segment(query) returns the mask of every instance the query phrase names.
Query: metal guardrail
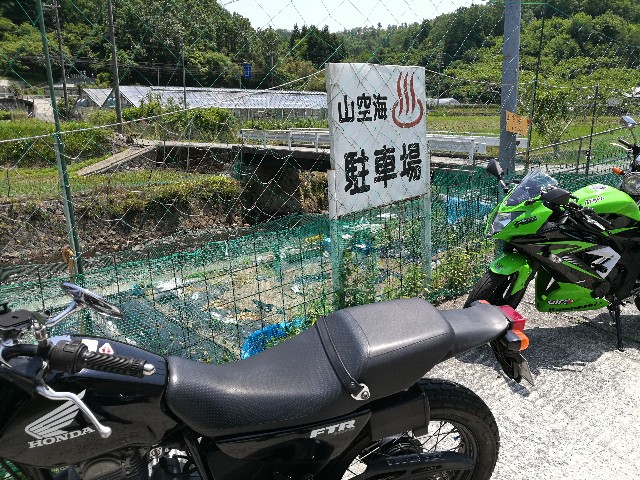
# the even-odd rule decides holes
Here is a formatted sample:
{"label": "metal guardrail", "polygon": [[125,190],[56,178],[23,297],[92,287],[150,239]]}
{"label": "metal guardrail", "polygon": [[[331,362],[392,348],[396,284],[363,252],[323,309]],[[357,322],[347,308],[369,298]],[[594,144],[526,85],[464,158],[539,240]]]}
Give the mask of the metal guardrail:
{"label": "metal guardrail", "polygon": [[[239,135],[242,144],[249,142],[257,142],[265,147],[269,144],[276,144],[285,145],[289,148],[296,146],[309,146],[317,151],[321,148],[330,148],[330,142],[329,130],[324,129],[305,129],[271,130],[241,129]],[[499,146],[499,136],[457,135],[434,133],[426,135],[430,151],[436,152],[463,153],[468,156],[470,162],[474,161],[474,155],[478,153],[483,154],[487,153],[487,146]],[[521,148],[526,148],[528,143],[526,138],[519,138],[517,146]]]}
{"label": "metal guardrail", "polygon": [[242,129],[239,134],[242,145],[249,141],[260,142],[264,147],[269,143],[275,143],[288,146],[290,149],[293,146],[302,146],[309,145],[317,151],[321,148],[329,148],[330,144],[329,130],[318,129],[266,130]]}

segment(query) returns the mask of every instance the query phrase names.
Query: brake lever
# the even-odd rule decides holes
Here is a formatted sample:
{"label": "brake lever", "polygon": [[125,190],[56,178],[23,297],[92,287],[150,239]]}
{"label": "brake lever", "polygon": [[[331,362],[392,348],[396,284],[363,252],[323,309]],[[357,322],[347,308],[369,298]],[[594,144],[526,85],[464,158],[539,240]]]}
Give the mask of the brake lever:
{"label": "brake lever", "polygon": [[67,400],[72,402],[82,411],[85,416],[94,426],[102,438],[107,438],[112,434],[112,429],[101,424],[82,399],[84,392],[79,396],[70,392],[56,392],[43,382],[36,386],[36,392],[40,395],[50,400],[57,401],[62,401]]}

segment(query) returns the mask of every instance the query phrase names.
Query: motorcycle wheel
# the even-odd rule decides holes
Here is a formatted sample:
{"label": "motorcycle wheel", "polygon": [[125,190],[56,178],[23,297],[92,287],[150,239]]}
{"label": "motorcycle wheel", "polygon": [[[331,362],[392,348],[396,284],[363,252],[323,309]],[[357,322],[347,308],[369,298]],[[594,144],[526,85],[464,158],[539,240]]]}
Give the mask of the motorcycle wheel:
{"label": "motorcycle wheel", "polygon": [[469,389],[450,381],[426,379],[420,382],[429,399],[430,415],[428,434],[417,436],[411,431],[402,433],[390,438],[355,446],[349,454],[345,455],[342,464],[336,469],[338,474],[330,478],[348,480],[366,472],[367,463],[381,456],[393,456],[425,452],[455,451],[469,455],[475,460],[475,468],[468,470],[424,473],[424,476],[410,477],[428,480],[485,480],[491,477],[498,456],[499,446],[499,437],[498,428],[492,413],[483,401]]}
{"label": "motorcycle wheel", "polygon": [[470,292],[464,305],[464,309],[468,307],[474,302],[480,300],[485,300],[494,305],[508,305],[514,308],[518,306],[522,299],[526,289],[523,289],[519,292],[513,295],[509,294],[518,274],[506,275],[500,275],[488,270]]}

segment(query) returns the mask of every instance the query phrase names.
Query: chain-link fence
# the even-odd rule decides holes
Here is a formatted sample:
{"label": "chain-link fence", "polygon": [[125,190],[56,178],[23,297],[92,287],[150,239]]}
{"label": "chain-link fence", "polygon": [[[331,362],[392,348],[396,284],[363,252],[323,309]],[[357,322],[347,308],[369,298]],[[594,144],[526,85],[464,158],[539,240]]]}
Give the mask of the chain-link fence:
{"label": "chain-link fence", "polygon": [[[0,296],[16,306],[56,310],[64,304],[57,284],[70,278],[115,300],[126,313],[125,321],[113,323],[87,317],[59,327],[125,339],[161,352],[224,362],[254,351],[252,332],[275,324],[276,336],[292,334],[335,307],[417,294],[435,301],[467,291],[492,257],[493,245],[484,241],[484,221],[499,197],[495,181],[474,165],[498,153],[504,3],[465,4],[380,0],[373,9],[361,2],[325,3],[319,14],[312,5],[289,1],[280,6],[265,1],[245,2],[142,2],[138,0],[44,0],[41,25],[37,0],[20,0],[0,5]],[[597,6],[583,2],[522,5],[519,112],[533,118],[531,133],[519,149],[523,166],[539,166],[557,174],[568,188],[596,181],[614,184],[604,165],[622,152],[609,144],[619,136],[617,115],[638,111],[638,7],[631,1]],[[431,281],[424,260],[424,202],[414,199],[349,214],[333,224],[328,220],[327,175],[331,153],[321,138],[329,127],[325,71],[327,63],[350,62],[424,67],[424,104],[432,168],[431,197]],[[358,110],[377,92],[364,92]],[[263,138],[250,139],[247,132],[263,132]],[[400,169],[402,145],[395,145]]]}

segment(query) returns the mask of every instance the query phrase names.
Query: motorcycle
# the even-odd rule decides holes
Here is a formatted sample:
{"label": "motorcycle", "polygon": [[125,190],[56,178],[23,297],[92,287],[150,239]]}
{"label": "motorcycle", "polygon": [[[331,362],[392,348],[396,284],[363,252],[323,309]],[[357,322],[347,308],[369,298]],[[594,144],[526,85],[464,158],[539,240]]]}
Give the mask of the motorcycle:
{"label": "motorcycle", "polygon": [[481,299],[500,305],[518,306],[530,282],[535,278],[535,307],[542,312],[558,312],[591,310],[608,307],[616,325],[618,349],[623,349],[620,315],[620,306],[625,300],[635,296],[635,304],[640,309],[640,212],[637,202],[640,198],[640,149],[633,129],[638,125],[632,118],[626,116],[621,119],[633,136],[634,144],[618,139],[630,154],[630,168],[626,172],[618,168],[612,170],[623,178],[617,188],[601,184],[589,185],[572,193],[559,187],[555,179],[538,169],[533,169],[519,182],[510,187],[505,183],[500,165],[494,160],[489,161],[486,172],[498,178],[506,195],[489,216],[486,227],[486,237],[504,241],[503,251],[490,265],[488,270],[468,295],[466,306]]}
{"label": "motorcycle", "polygon": [[123,317],[118,307],[92,292],[69,282],[61,286],[73,299],[65,310],[55,315],[25,310],[11,310],[5,302],[0,313],[0,462],[10,476],[42,480],[199,479],[211,480],[262,479],[276,480],[399,479],[489,479],[497,459],[499,438],[496,422],[486,404],[470,390],[452,382],[423,378],[424,373],[444,360],[492,340],[498,360],[509,378],[533,380],[521,352],[529,343],[523,330],[526,320],[509,307],[495,307],[481,301],[464,310],[440,311],[422,299],[405,299],[343,309],[318,319],[315,325],[296,336],[247,359],[217,366],[177,357],[166,358],[113,339],[80,335],[48,336],[49,329],[71,315],[86,309],[115,318]]}

